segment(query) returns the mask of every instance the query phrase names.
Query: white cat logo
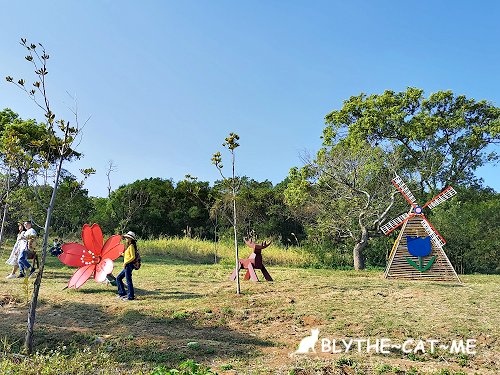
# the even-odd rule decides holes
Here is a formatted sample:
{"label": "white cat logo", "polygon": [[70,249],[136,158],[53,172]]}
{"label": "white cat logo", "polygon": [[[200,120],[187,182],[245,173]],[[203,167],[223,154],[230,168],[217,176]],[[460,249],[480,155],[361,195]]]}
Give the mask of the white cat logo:
{"label": "white cat logo", "polygon": [[318,341],[319,333],[319,329],[311,329],[311,335],[304,338],[300,341],[298,348],[293,354],[305,354],[309,353],[309,351],[316,353],[315,346],[316,342]]}

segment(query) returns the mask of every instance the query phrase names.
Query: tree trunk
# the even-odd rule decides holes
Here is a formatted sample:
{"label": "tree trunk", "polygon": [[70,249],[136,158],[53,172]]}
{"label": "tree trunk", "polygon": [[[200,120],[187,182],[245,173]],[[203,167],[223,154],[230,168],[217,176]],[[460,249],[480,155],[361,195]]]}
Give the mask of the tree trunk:
{"label": "tree trunk", "polygon": [[236,203],[234,197],[233,200],[233,222],[234,238],[235,254],[235,258],[236,280],[236,294],[240,295],[241,291],[240,285],[239,268],[239,259],[238,242],[237,237],[236,216]]}
{"label": "tree trunk", "polygon": [[8,201],[10,189],[10,172],[11,170],[9,166],[9,170],[7,176],[6,187],[6,191],[4,199],[2,200],[4,204],[4,208],[3,212],[1,225],[0,232],[0,245],[3,241],[3,236],[5,223],[7,211],[8,211]]}
{"label": "tree trunk", "polygon": [[355,270],[361,270],[365,269],[365,257],[363,251],[367,246],[369,237],[367,228],[363,226],[361,229],[361,237],[359,241],[355,245],[353,250],[353,254],[354,266]]}
{"label": "tree trunk", "polygon": [[40,261],[38,273],[34,283],[34,288],[28,315],[27,328],[24,345],[25,350],[27,354],[31,354],[33,349],[34,332],[34,328],[36,317],[36,311],[39,292],[42,280],[44,267],[47,253],[47,246],[49,233],[49,229],[53,210],[54,208],[56,195],[64,157],[61,156],[57,167],[53,189],[49,205],[48,207],[44,230],[44,235],[42,245],[41,261]]}
{"label": "tree trunk", "polygon": [[234,174],[234,158],[233,161],[233,173],[232,188],[233,210],[233,223],[234,237],[235,255],[235,259],[236,281],[236,294],[241,294],[240,282],[239,271],[239,253],[238,248],[237,231],[237,227],[236,198],[235,181]]}

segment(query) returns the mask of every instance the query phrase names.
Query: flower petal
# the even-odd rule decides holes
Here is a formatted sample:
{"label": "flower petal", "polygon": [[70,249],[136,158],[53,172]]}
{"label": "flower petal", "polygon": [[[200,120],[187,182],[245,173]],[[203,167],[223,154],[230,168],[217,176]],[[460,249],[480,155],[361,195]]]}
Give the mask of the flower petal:
{"label": "flower petal", "polygon": [[85,259],[85,255],[89,253],[86,251],[85,247],[80,244],[76,243],[66,243],[62,245],[63,254],[62,252],[58,257],[61,262],[68,266],[76,267],[80,267],[84,265],[85,260],[82,260],[82,255]]}
{"label": "flower petal", "polygon": [[102,251],[103,245],[103,236],[102,231],[99,225],[94,223],[90,227],[88,224],[84,224],[82,231],[82,237],[85,247],[97,256],[100,256]]}
{"label": "flower petal", "polygon": [[110,273],[112,272],[114,265],[112,260],[108,258],[107,258],[105,259],[104,259],[99,263],[96,266],[94,277],[95,281],[100,282],[102,282],[106,280],[106,276]]}
{"label": "flower petal", "polygon": [[121,236],[119,235],[114,235],[110,237],[109,237],[105,243],[102,250],[101,257],[110,258],[108,259],[114,260],[120,256],[124,251],[125,250],[124,246],[121,242]]}
{"label": "flower petal", "polygon": [[73,287],[77,289],[78,288],[85,283],[95,270],[96,266],[95,264],[90,264],[92,265],[85,266],[78,269],[74,274],[68,283],[68,288],[69,288]]}
{"label": "flower petal", "polygon": [[412,255],[418,257],[424,257],[430,254],[432,250],[430,236],[422,237],[406,236],[408,252]]}

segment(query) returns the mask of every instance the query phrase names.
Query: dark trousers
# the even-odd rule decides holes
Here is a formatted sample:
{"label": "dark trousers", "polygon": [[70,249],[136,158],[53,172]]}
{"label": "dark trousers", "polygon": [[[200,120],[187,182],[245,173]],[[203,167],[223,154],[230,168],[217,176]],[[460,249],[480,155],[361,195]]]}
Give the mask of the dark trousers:
{"label": "dark trousers", "polygon": [[[121,297],[127,295],[128,299],[134,299],[135,297],[134,289],[133,285],[132,276],[133,266],[130,262],[129,264],[125,265],[124,269],[117,275],[116,280],[117,285],[118,289],[118,293]],[[124,285],[123,278],[126,278],[127,289],[126,291]]]}
{"label": "dark trousers", "polygon": [[28,250],[23,250],[19,259],[18,263],[20,270],[21,275],[23,275],[31,268],[31,264],[28,262],[27,258]]}

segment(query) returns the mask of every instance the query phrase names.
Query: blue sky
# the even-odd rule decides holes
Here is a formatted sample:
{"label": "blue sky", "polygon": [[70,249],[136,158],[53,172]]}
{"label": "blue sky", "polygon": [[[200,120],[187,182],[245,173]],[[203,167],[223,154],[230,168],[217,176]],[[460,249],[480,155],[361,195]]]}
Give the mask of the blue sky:
{"label": "blue sky", "polygon": [[[1,1],[0,64],[0,109],[9,107],[23,118],[43,119],[42,114],[27,97],[3,80],[6,75],[31,79],[31,66],[23,59],[25,52],[19,43],[21,37],[44,45],[50,55],[48,83],[51,103],[57,114],[71,120],[72,97],[76,97],[80,122],[89,118],[77,149],[86,156],[80,161],[65,166],[75,174],[80,168],[94,167],[98,172],[86,182],[91,196],[106,196],[108,183],[106,173],[110,160],[117,168],[110,176],[112,189],[139,179],[157,177],[179,181],[189,174],[211,183],[220,177],[210,158],[214,152],[221,150],[228,174],[230,158],[221,145],[230,131],[240,135],[240,147],[236,149],[236,173],[260,181],[269,180],[276,184],[283,180],[292,166],[302,166],[301,154],[315,154],[319,147],[326,113],[342,107],[342,102],[353,95],[381,93],[386,89],[401,91],[410,86],[424,89],[427,95],[438,90],[449,90],[477,100],[485,99],[500,107],[500,2],[494,1],[304,1],[236,1],[220,0],[92,1],[58,0],[45,2],[25,1]],[[489,166],[478,171],[487,184],[500,192],[500,178],[497,174],[498,166]]]}

